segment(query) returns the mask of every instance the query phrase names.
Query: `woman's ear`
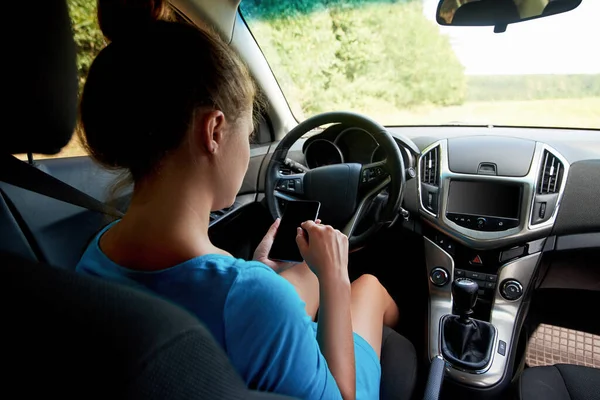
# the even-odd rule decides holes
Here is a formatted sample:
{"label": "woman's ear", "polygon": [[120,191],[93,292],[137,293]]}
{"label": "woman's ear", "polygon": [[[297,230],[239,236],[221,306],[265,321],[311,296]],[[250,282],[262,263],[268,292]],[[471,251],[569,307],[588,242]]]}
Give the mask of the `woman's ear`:
{"label": "woman's ear", "polygon": [[204,149],[207,154],[215,154],[221,145],[223,140],[225,127],[225,115],[219,110],[212,110],[207,112],[201,112],[200,116],[197,113],[195,124],[194,123],[195,130],[194,134],[199,145]]}

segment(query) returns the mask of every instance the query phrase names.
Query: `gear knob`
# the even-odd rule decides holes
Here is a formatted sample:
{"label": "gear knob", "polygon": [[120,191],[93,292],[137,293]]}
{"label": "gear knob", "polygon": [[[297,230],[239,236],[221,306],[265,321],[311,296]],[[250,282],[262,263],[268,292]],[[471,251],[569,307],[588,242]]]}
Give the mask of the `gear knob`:
{"label": "gear knob", "polygon": [[456,311],[462,319],[467,319],[472,314],[472,310],[476,303],[479,286],[476,282],[468,278],[457,278],[452,284],[452,292],[453,300]]}

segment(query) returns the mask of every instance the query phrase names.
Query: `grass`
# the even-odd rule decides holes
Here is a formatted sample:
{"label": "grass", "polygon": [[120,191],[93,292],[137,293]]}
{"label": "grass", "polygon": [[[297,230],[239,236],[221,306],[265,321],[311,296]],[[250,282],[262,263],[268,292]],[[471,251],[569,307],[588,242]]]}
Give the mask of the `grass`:
{"label": "grass", "polygon": [[[520,126],[562,127],[587,128],[600,129],[600,97],[593,98],[513,101],[479,102],[469,102],[459,106],[439,107],[420,107],[408,110],[397,110],[395,106],[384,102],[372,103],[368,109],[354,110],[366,114],[385,125],[440,125],[452,123],[477,125],[484,124]],[[87,154],[75,135],[69,144],[56,156],[35,155],[36,159],[77,156]],[[20,155],[19,158],[26,159],[26,155]]]}
{"label": "grass", "polygon": [[493,101],[526,100],[582,98],[600,97],[600,74],[588,75],[583,74],[577,75],[472,75],[467,77],[467,92],[466,101]]}
{"label": "grass", "polygon": [[508,101],[467,102],[462,105],[445,107],[425,106],[402,110],[398,110],[394,107],[386,103],[375,104],[368,110],[353,110],[365,113],[385,125],[440,125],[452,123],[471,125],[491,124],[496,125],[581,128],[600,129],[600,97],[593,98]]}

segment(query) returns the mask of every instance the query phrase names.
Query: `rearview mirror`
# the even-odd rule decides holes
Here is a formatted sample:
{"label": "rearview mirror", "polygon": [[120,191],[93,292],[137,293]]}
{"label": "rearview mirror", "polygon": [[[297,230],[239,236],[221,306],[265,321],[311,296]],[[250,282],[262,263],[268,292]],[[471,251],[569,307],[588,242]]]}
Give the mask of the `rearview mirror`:
{"label": "rearview mirror", "polygon": [[504,32],[508,24],[539,18],[570,11],[579,6],[582,0],[439,0],[436,19],[440,25],[463,26],[495,26],[495,32]]}

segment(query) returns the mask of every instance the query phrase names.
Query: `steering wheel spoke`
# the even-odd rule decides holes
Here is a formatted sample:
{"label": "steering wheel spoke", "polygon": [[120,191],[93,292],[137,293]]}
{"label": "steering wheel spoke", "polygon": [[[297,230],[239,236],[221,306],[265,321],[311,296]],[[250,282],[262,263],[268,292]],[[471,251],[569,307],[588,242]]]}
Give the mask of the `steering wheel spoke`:
{"label": "steering wheel spoke", "polygon": [[370,184],[371,188],[362,198],[358,204],[357,208],[354,214],[350,220],[346,225],[342,231],[345,234],[349,237],[352,235],[360,219],[367,207],[370,201],[380,193],[392,181],[389,175],[384,178],[378,181],[378,183]]}

